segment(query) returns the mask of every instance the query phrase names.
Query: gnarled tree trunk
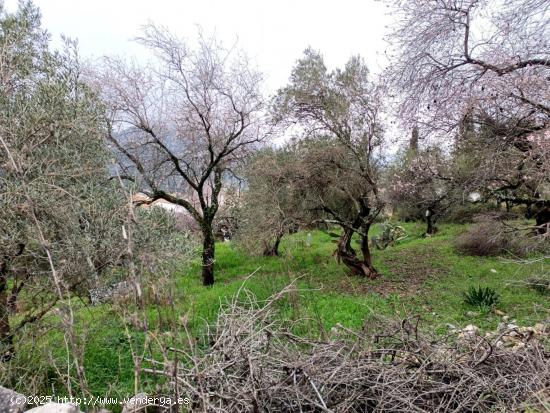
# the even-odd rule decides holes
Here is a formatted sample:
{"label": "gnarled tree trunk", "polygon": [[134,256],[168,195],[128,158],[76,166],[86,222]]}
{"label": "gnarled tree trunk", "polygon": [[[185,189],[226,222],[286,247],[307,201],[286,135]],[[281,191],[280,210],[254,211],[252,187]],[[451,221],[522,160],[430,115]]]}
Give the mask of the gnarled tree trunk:
{"label": "gnarled tree trunk", "polygon": [[349,228],[345,228],[342,235],[339,240],[336,253],[338,260],[343,263],[355,274],[373,279],[377,278],[378,274],[372,263],[372,260],[368,243],[368,226],[365,233],[361,237],[361,248],[363,259],[360,259],[351,245],[351,242],[354,231]]}
{"label": "gnarled tree trunk", "polygon": [[273,245],[267,245],[263,252],[263,256],[279,256],[279,251],[278,249],[284,233],[280,232],[277,235],[277,236]]}

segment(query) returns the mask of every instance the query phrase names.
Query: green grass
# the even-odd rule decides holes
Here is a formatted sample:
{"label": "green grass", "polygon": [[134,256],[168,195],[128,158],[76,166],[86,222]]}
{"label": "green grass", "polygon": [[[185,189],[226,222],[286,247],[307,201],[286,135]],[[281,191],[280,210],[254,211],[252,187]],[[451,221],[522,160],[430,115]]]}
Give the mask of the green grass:
{"label": "green grass", "polygon": [[[338,263],[332,255],[335,246],[329,234],[311,230],[311,244],[307,243],[307,232],[302,232],[285,237],[281,247],[282,257],[250,257],[229,243],[219,243],[216,247],[216,284],[206,289],[200,283],[200,264],[182,265],[173,272],[172,304],[161,307],[150,305],[144,310],[150,327],[160,333],[184,329],[175,325],[183,315],[187,320],[187,327],[193,337],[200,339],[205,323],[214,321],[222,302],[236,293],[243,284],[260,299],[265,299],[291,282],[296,282],[300,292],[283,300],[279,305],[279,317],[289,321],[303,319],[309,320],[295,325],[296,332],[304,334],[315,334],[339,324],[351,328],[360,328],[367,319],[380,316],[401,317],[420,315],[425,326],[443,332],[448,324],[459,326],[474,324],[482,328],[496,328],[500,318],[494,311],[470,308],[463,303],[463,293],[473,286],[492,287],[501,296],[497,308],[522,324],[530,325],[549,316],[549,298],[523,285],[522,281],[545,270],[545,261],[529,264],[519,264],[504,258],[459,256],[452,247],[452,239],[467,227],[461,225],[443,224],[435,237],[422,238],[423,224],[404,223],[409,236],[397,245],[382,251],[373,251],[375,266],[381,273],[379,279],[372,281],[347,274],[346,268]],[[84,357],[86,375],[92,395],[131,395],[134,391],[131,349],[128,335],[137,351],[142,351],[145,335],[135,330],[125,331],[119,313],[108,305],[84,307],[77,311],[77,322],[88,327]],[[63,331],[54,330],[43,337],[40,345],[49,348],[60,361],[66,356],[63,341]],[[149,376],[141,388],[154,387],[155,379]],[[379,230],[374,227],[373,236]]]}

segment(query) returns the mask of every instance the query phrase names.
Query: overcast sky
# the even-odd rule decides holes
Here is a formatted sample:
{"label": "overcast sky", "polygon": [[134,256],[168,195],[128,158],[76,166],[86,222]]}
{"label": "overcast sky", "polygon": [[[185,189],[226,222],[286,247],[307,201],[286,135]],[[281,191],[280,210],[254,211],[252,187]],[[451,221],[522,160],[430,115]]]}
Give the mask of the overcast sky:
{"label": "overcast sky", "polygon": [[[266,77],[266,89],[270,94],[286,83],[293,64],[308,45],[322,52],[329,67],[343,65],[352,54],[361,54],[373,72],[377,72],[385,65],[384,52],[386,45],[383,40],[387,24],[391,21],[385,5],[375,0],[224,0],[33,0],[42,10],[44,27],[48,29],[57,43],[61,33],[79,40],[81,54],[86,57],[98,57],[111,54],[143,56],[144,50],[131,39],[140,33],[140,27],[148,22],[163,25],[179,36],[195,39],[198,25],[208,34],[213,32],[229,47],[236,42],[256,63]],[[16,8],[17,0],[7,0],[6,4],[11,11]]]}

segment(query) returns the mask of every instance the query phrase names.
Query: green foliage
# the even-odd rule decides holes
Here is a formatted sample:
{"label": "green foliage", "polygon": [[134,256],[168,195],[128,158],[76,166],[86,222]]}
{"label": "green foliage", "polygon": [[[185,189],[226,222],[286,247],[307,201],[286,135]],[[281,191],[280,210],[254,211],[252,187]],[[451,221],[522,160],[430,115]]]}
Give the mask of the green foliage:
{"label": "green foliage", "polygon": [[464,294],[464,303],[471,306],[482,307],[493,307],[499,303],[500,297],[496,290],[490,287],[480,287],[482,286],[475,287],[471,286]]}
{"label": "green foliage", "polygon": [[[383,317],[403,318],[412,315],[421,314],[427,325],[442,333],[447,332],[445,324],[464,325],[472,323],[482,328],[495,329],[501,319],[488,310],[469,317],[465,315],[462,293],[472,285],[484,285],[500,292],[500,306],[521,325],[531,325],[544,319],[550,304],[547,298],[523,284],[509,285],[510,280],[525,281],[546,262],[522,264],[506,262],[494,257],[463,256],[456,253],[451,241],[466,228],[462,225],[442,224],[438,233],[430,238],[422,238],[424,223],[401,223],[408,236],[394,247],[379,252],[375,257],[375,264],[382,274],[379,279],[372,281],[346,275],[346,271],[332,256],[335,246],[330,235],[320,231],[311,231],[311,244],[307,244],[307,231],[285,236],[281,245],[281,257],[251,257],[231,243],[218,243],[216,259],[217,282],[211,287],[203,288],[200,277],[200,261],[189,265],[186,260],[174,268],[170,278],[174,284],[171,289],[169,305],[148,304],[146,312],[151,330],[167,331],[161,320],[185,316],[187,329],[193,338],[203,338],[204,320],[215,322],[221,302],[235,293],[243,285],[262,300],[294,280],[299,288],[299,293],[280,301],[278,315],[302,335],[326,335],[337,323],[347,328],[361,328],[366,321]],[[132,359],[122,320],[109,304],[76,309],[77,319],[97,327],[87,335],[85,361],[88,382],[94,394],[128,396],[134,392]],[[62,333],[51,327],[31,344],[27,343],[20,360],[28,360],[39,350],[57,349],[54,355],[59,366],[66,362]],[[47,357],[36,356],[34,371],[46,371]],[[148,375],[143,375],[142,390],[154,389],[154,379]],[[185,331],[176,320],[176,334],[185,335]],[[139,329],[130,327],[131,336],[143,334]],[[47,381],[41,388],[45,395],[51,388]],[[22,391],[27,381],[20,381],[16,387]],[[377,226],[371,230],[376,237],[381,229]]]}
{"label": "green foliage", "polygon": [[406,230],[401,226],[393,224],[389,222],[385,222],[380,224],[381,232],[379,236],[374,236],[370,239],[375,247],[382,250],[385,249],[389,246],[393,246],[407,237]]}
{"label": "green foliage", "polygon": [[276,253],[276,248],[282,237],[295,227],[304,215],[303,194],[298,192],[294,184],[296,180],[297,153],[287,148],[276,149],[267,148],[260,151],[249,160],[243,170],[243,175],[247,183],[247,189],[241,197],[239,207],[234,215],[237,219],[237,229],[234,240],[239,247],[251,254],[267,254],[271,250]]}
{"label": "green foliage", "polygon": [[61,53],[50,51],[48,47],[48,34],[41,29],[39,12],[29,3],[22,3],[14,15],[3,14],[0,20],[0,41],[3,52],[1,58],[2,78],[7,80],[0,91],[0,135],[3,141],[0,151],[0,246],[9,251],[17,242],[26,248],[13,264],[22,266],[30,270],[33,280],[49,278],[41,276],[50,268],[43,250],[43,243],[47,243],[60,277],[70,285],[76,281],[93,275],[92,266],[99,272],[121,249],[112,241],[120,237],[120,211],[124,206],[116,181],[109,181],[107,168],[109,153],[103,142],[102,107],[96,95],[81,80],[81,70],[75,45],[68,42]]}

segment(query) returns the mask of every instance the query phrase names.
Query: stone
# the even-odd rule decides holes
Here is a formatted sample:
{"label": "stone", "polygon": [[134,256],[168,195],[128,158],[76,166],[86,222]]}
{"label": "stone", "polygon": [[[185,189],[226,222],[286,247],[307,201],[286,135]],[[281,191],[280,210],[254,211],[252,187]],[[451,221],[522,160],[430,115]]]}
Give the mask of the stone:
{"label": "stone", "polygon": [[82,413],[76,404],[68,403],[55,403],[51,402],[34,408],[27,411],[27,413]]}
{"label": "stone", "polygon": [[118,300],[122,300],[132,296],[134,293],[134,286],[128,281],[123,281],[89,290],[89,296],[91,305],[99,305],[104,303]]}
{"label": "stone", "polygon": [[5,413],[18,413],[23,412],[26,406],[26,400],[25,396],[14,391],[0,386],[0,412]]}
{"label": "stone", "polygon": [[472,338],[480,333],[480,329],[476,326],[471,324],[464,327],[461,331],[460,329],[459,337],[462,338]]}
{"label": "stone", "polygon": [[535,333],[540,335],[545,334],[550,334],[550,324],[548,323],[536,323],[534,327]]}

